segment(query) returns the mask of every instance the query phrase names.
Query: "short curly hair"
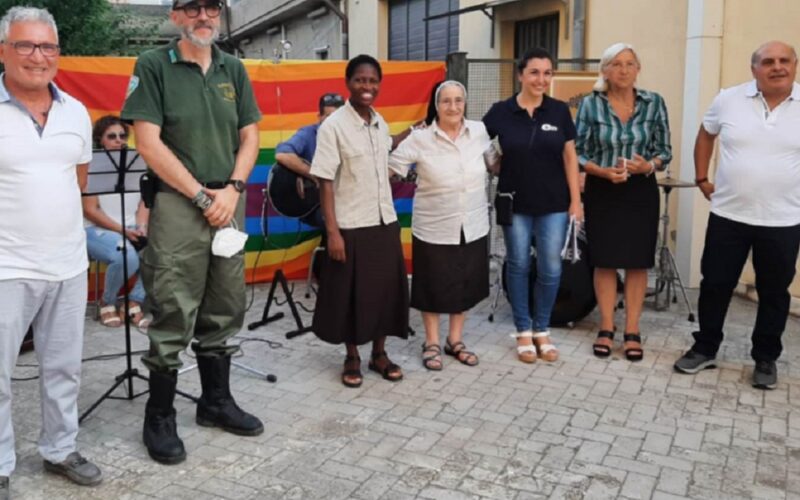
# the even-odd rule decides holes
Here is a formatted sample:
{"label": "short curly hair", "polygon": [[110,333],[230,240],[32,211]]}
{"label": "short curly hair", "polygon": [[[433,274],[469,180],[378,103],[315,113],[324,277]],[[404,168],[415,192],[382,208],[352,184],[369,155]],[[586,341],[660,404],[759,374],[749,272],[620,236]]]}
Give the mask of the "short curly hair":
{"label": "short curly hair", "polygon": [[376,70],[378,77],[378,81],[382,80],[383,75],[381,65],[374,57],[363,54],[359,54],[349,61],[346,67],[346,75],[345,73],[346,80],[350,80],[354,75],[358,67],[362,65],[370,65]]}
{"label": "short curly hair", "polygon": [[119,117],[115,115],[104,115],[95,122],[92,135],[95,148],[102,148],[101,140],[107,129],[114,125],[121,125],[127,135],[129,132],[129,125],[126,123]]}

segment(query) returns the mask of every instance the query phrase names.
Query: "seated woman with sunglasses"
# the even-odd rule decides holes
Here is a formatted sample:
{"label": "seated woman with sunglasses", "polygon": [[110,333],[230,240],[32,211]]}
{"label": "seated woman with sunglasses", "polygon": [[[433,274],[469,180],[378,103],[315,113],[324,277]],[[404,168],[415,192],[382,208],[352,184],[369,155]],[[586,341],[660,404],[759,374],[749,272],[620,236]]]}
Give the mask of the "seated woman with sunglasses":
{"label": "seated woman with sunglasses", "polygon": [[[83,197],[83,206],[88,252],[90,258],[107,264],[100,313],[100,321],[105,327],[120,327],[124,318],[124,305],[118,312],[116,303],[118,294],[125,281],[123,270],[122,234],[131,242],[141,243],[145,241],[149,211],[144,205],[138,193],[126,193],[125,198],[126,215],[122,217],[119,195],[113,194]],[[127,143],[128,133],[128,125],[115,116],[109,115],[100,118],[95,124],[93,130],[94,147],[110,150],[117,150]],[[133,325],[144,333],[149,323],[145,317],[141,305],[146,297],[141,279],[137,279],[136,283],[129,295],[129,311]],[[133,244],[126,245],[129,277],[135,275],[139,268],[139,259]]]}

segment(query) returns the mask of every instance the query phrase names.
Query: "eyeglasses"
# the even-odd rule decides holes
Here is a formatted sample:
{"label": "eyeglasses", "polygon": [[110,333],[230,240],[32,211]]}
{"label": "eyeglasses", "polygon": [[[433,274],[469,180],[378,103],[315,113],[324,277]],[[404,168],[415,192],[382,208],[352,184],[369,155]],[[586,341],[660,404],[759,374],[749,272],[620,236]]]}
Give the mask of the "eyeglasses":
{"label": "eyeglasses", "polygon": [[110,140],[117,140],[118,138],[121,140],[127,140],[128,136],[128,134],[124,132],[118,134],[113,132],[112,132],[105,135],[104,138]]}
{"label": "eyeglasses", "polygon": [[201,5],[192,1],[184,6],[176,7],[172,10],[183,10],[187,17],[192,18],[196,18],[200,15],[201,9],[205,10],[206,15],[210,18],[216,18],[221,14],[222,4],[218,2],[205,5]]}
{"label": "eyeglasses", "polygon": [[37,48],[38,48],[43,56],[48,57],[54,57],[58,55],[60,51],[60,47],[58,44],[48,43],[35,44],[35,43],[27,41],[20,41],[16,42],[2,42],[12,47],[19,56],[31,56]]}
{"label": "eyeglasses", "polygon": [[338,94],[325,94],[322,98],[322,104],[325,106],[340,106],[344,104],[344,100],[342,96]]}

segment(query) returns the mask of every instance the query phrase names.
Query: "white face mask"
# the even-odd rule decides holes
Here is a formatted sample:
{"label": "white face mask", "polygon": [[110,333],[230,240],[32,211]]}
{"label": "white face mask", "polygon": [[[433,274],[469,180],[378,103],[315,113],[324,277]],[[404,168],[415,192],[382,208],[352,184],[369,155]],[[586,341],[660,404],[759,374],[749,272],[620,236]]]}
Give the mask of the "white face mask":
{"label": "white face mask", "polygon": [[231,219],[231,226],[220,229],[217,231],[212,242],[212,255],[229,258],[241,251],[244,247],[248,237],[247,233],[238,230],[238,226],[235,219]]}

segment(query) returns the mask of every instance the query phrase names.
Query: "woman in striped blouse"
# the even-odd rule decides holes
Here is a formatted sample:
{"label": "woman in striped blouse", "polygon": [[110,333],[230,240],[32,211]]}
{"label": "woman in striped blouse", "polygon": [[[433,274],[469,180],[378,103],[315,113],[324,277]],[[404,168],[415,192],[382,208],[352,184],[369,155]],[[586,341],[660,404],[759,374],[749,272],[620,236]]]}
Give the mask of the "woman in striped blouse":
{"label": "woman in striped blouse", "polygon": [[602,56],[600,75],[592,93],[582,99],[576,120],[577,132],[576,146],[580,164],[587,174],[585,194],[585,215],[590,261],[594,268],[594,284],[601,315],[601,325],[593,351],[597,357],[608,357],[612,351],[614,332],[614,305],[616,301],[617,269],[625,269],[625,307],[624,354],[629,361],[640,361],[643,357],[639,324],[647,283],[647,269],[654,267],[659,211],[659,195],[654,172],[664,170],[672,157],[667,111],[663,99],[659,94],[637,88],[635,84],[641,67],[639,59],[631,44],[617,43],[608,48]]}

